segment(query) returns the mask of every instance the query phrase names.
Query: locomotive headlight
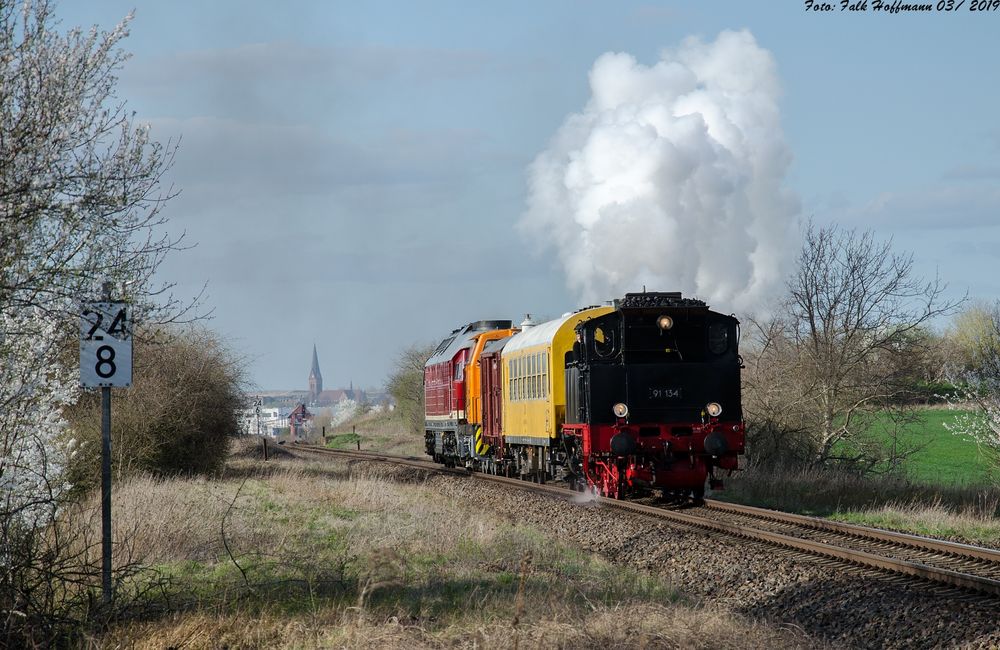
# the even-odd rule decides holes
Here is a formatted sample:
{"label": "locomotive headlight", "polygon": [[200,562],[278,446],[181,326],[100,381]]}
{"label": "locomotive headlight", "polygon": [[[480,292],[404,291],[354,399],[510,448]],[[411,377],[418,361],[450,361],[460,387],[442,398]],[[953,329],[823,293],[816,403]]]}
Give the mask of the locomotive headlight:
{"label": "locomotive headlight", "polygon": [[672,317],[665,315],[663,315],[657,318],[657,325],[661,330],[665,331],[671,329],[674,323]]}
{"label": "locomotive headlight", "polygon": [[618,418],[624,418],[628,416],[629,410],[625,403],[616,403],[613,407],[613,411],[614,415]]}
{"label": "locomotive headlight", "polygon": [[706,405],[706,411],[710,417],[717,417],[722,413],[722,408],[720,404],[715,402],[711,402]]}

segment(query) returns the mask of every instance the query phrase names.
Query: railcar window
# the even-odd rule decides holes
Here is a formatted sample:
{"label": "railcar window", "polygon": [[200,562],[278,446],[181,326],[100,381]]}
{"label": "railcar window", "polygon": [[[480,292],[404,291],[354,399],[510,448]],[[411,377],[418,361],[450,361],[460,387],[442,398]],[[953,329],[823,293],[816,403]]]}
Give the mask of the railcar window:
{"label": "railcar window", "polygon": [[537,352],[509,360],[507,365],[509,390],[512,401],[521,401],[547,398],[550,392],[548,384],[549,376],[548,369],[549,357],[547,352]]}
{"label": "railcar window", "polygon": [[533,354],[528,357],[528,399],[534,399],[535,395],[534,376],[535,355]]}
{"label": "railcar window", "polygon": [[531,399],[538,399],[538,356],[537,353],[532,355],[531,360]]}
{"label": "railcar window", "polygon": [[519,396],[522,400],[526,398],[526,385],[527,363],[527,359],[523,356],[520,360],[519,379],[520,385],[519,392]]}
{"label": "railcar window", "polygon": [[524,380],[525,384],[525,399],[529,400],[533,397],[532,390],[532,359],[531,355],[525,356],[525,376]]}
{"label": "railcar window", "polygon": [[520,400],[521,398],[521,359],[515,359],[515,399]]}
{"label": "railcar window", "polygon": [[542,353],[536,353],[536,398],[541,399],[543,396],[542,381],[543,361],[543,357]]}
{"label": "railcar window", "polygon": [[536,353],[535,358],[535,395],[536,399],[542,398],[542,370],[543,366],[542,361],[542,353]]}
{"label": "railcar window", "polygon": [[518,398],[522,401],[525,397],[525,371],[526,367],[525,358],[521,357],[518,361]]}
{"label": "railcar window", "polygon": [[512,395],[512,399],[516,400],[520,400],[519,388],[520,390],[520,359],[516,358],[513,360],[514,376],[514,389]]}
{"label": "railcar window", "polygon": [[535,399],[535,355],[528,356],[528,399]]}

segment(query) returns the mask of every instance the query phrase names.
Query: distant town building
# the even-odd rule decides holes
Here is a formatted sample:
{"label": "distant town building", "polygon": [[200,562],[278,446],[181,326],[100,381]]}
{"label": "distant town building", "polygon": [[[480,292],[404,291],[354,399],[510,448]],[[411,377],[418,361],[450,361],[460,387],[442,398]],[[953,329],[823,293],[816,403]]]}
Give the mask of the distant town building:
{"label": "distant town building", "polygon": [[367,396],[365,391],[361,389],[354,389],[352,384],[348,389],[333,389],[323,391],[317,395],[312,406],[334,406],[346,400],[350,400],[360,404],[367,403]]}
{"label": "distant town building", "polygon": [[290,436],[293,440],[300,438],[305,437],[310,427],[314,416],[308,410],[305,404],[299,404],[289,415],[289,432]]}
{"label": "distant town building", "polygon": [[262,435],[272,437],[280,436],[282,430],[288,428],[289,424],[288,414],[292,410],[288,408],[261,406],[259,409],[255,407],[243,409],[240,414],[241,432],[248,435]]}
{"label": "distant town building", "polygon": [[318,404],[319,398],[323,391],[323,381],[321,372],[319,366],[317,350],[314,343],[312,358],[312,365],[308,380],[309,390],[309,404]]}
{"label": "distant town building", "polygon": [[319,365],[317,349],[314,343],[311,368],[308,379],[309,388],[307,402],[310,407],[323,407],[336,406],[349,399],[359,405],[368,402],[364,389],[353,389],[353,381],[348,389],[338,389],[324,390],[322,374]]}

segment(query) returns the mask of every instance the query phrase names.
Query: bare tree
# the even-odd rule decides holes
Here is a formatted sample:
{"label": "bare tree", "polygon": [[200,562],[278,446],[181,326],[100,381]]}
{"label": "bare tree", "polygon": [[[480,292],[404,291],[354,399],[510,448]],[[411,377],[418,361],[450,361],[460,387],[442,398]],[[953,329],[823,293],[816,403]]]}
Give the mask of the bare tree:
{"label": "bare tree", "polygon": [[[766,322],[751,322],[750,366],[747,375],[748,413],[783,423],[788,429],[798,432],[797,443],[806,446],[813,465],[838,461],[868,470],[893,465],[912,448],[902,445],[898,435],[911,422],[906,406],[922,364],[929,351],[925,327],[934,317],[951,312],[960,302],[943,299],[944,287],[938,279],[926,282],[914,276],[912,255],[894,253],[889,242],[877,242],[870,231],[843,230],[835,226],[819,228],[809,224],[795,272],[788,282],[788,295],[775,317]],[[874,435],[876,420],[884,434]]]}
{"label": "bare tree", "polygon": [[414,433],[421,433],[424,428],[424,403],[423,380],[424,365],[433,353],[435,345],[413,345],[401,351],[388,380],[386,389],[395,400],[397,410],[403,420]]}
{"label": "bare tree", "polygon": [[992,375],[1000,373],[1000,301],[992,305],[978,301],[957,314],[947,332],[946,337],[950,349],[948,374],[960,380],[964,379],[960,375],[971,372],[977,375]]}

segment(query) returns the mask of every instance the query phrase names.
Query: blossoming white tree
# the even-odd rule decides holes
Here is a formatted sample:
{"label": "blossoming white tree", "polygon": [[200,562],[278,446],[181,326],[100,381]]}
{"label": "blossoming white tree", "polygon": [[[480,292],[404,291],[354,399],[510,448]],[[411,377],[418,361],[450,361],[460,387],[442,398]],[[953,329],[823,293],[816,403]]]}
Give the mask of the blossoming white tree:
{"label": "blossoming white tree", "polygon": [[0,619],[7,624],[0,631],[0,644],[15,643],[16,634],[28,634],[32,645],[47,642],[45,635],[58,579],[53,547],[38,551],[52,540],[51,525],[58,514],[63,491],[64,439],[63,407],[75,399],[78,368],[59,346],[74,326],[78,299],[91,295],[102,280],[112,280],[117,296],[129,299],[147,316],[167,320],[185,311],[166,294],[170,286],[154,286],[154,273],[166,254],[178,247],[178,241],[163,233],[160,209],[173,192],[161,186],[175,147],[154,142],[115,93],[116,73],[128,57],[118,46],[127,33],[129,16],[108,33],[97,29],[60,31],[48,1],[0,2],[0,491]]}
{"label": "blossoming white tree", "polygon": [[1000,302],[990,307],[974,306],[958,318],[958,328],[953,337],[961,348],[962,358],[961,367],[952,368],[952,382],[960,387],[957,395],[950,399],[951,406],[959,410],[952,422],[944,424],[952,433],[974,441],[993,469],[995,480],[1000,481]]}
{"label": "blossoming white tree", "polygon": [[32,307],[11,313],[0,313],[0,474],[0,573],[0,604],[9,636],[13,621],[23,620],[34,623],[45,618],[45,603],[51,603],[52,589],[40,576],[40,570],[57,566],[59,552],[58,541],[46,533],[55,519],[66,488],[62,478],[67,453],[73,445],[62,443],[61,434],[65,424],[60,410],[76,397],[76,380],[65,367],[53,362],[56,326],[39,308]]}

